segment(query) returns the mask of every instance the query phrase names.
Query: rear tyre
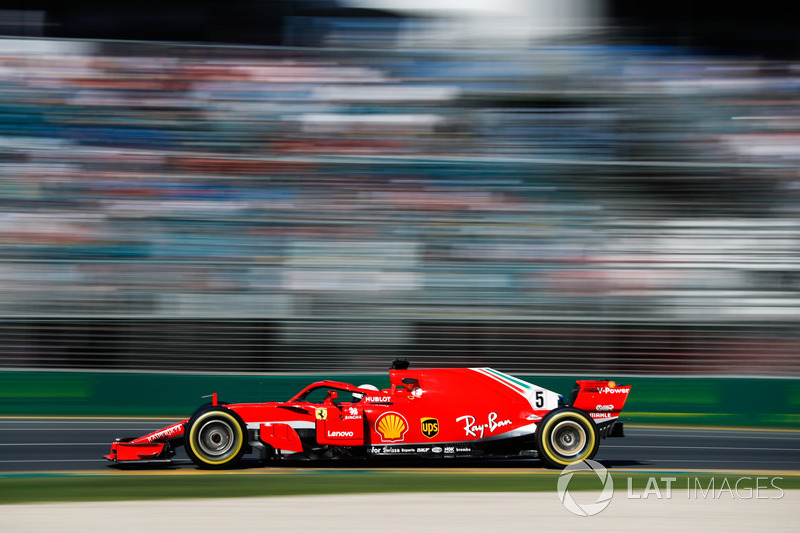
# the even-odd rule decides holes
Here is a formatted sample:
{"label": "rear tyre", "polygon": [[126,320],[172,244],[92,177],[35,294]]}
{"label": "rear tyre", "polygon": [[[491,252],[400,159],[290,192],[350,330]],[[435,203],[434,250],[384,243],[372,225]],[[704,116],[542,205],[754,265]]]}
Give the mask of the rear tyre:
{"label": "rear tyre", "polygon": [[228,409],[217,407],[211,407],[195,413],[186,426],[184,443],[188,456],[198,467],[206,469],[216,469],[229,468],[237,464],[246,451],[246,433],[245,425],[238,415]]}
{"label": "rear tyre", "polygon": [[569,407],[555,409],[547,414],[539,424],[536,434],[536,441],[540,459],[550,468],[563,468],[573,463],[593,458],[597,451],[599,444],[598,432],[594,421],[583,411]]}

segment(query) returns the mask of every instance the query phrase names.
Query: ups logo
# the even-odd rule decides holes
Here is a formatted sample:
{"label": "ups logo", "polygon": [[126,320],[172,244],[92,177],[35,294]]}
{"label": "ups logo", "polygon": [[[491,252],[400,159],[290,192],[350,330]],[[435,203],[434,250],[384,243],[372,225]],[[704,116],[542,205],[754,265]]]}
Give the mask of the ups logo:
{"label": "ups logo", "polygon": [[432,438],[439,434],[439,424],[438,419],[434,418],[427,417],[425,418],[421,418],[421,433],[428,438]]}

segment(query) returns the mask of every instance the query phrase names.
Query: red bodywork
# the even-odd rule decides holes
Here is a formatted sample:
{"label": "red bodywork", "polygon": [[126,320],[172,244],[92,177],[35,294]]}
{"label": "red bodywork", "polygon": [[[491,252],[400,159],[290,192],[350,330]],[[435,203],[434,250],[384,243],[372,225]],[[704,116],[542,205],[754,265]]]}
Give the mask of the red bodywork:
{"label": "red bodywork", "polygon": [[[263,458],[321,457],[325,451],[356,456],[418,455],[441,457],[497,455],[509,456],[535,450],[534,437],[538,422],[550,412],[564,405],[563,397],[551,391],[488,368],[459,368],[455,369],[394,369],[390,371],[390,389],[373,390],[335,381],[321,381],[308,386],[287,402],[227,404],[223,407],[233,412],[246,424],[249,446],[262,452]],[[601,437],[616,436],[615,424],[622,426],[618,419],[630,389],[610,381],[578,381],[570,402],[572,406],[587,413],[596,422]],[[175,447],[182,444],[188,419],[142,437],[114,442],[106,458],[115,462],[147,462],[168,461]]]}

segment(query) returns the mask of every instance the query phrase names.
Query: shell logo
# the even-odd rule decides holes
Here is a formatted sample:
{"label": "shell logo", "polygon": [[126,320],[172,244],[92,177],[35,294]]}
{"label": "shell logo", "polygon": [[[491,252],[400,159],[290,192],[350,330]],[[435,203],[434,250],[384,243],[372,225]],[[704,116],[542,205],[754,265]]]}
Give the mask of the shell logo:
{"label": "shell logo", "polygon": [[408,424],[405,418],[398,413],[392,412],[388,412],[381,415],[376,421],[375,427],[383,442],[387,442],[402,441],[408,428]]}

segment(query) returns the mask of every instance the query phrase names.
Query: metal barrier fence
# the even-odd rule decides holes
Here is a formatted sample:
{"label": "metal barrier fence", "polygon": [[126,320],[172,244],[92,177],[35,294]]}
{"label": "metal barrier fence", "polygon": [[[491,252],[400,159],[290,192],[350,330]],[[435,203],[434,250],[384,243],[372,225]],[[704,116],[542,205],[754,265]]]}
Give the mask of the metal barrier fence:
{"label": "metal barrier fence", "polygon": [[620,375],[723,375],[800,377],[800,330],[797,323],[756,324],[591,322],[587,321],[385,320],[365,317],[345,320],[201,320],[137,319],[79,320],[57,319],[5,319],[0,326],[0,368],[84,369],[226,373],[314,372],[321,373],[385,372],[394,357],[406,357],[416,366],[490,366],[520,374]]}
{"label": "metal barrier fence", "polygon": [[800,201],[797,105],[800,83],[793,66],[597,46],[527,48],[518,50],[343,50],[180,46],[160,43],[0,41],[0,367],[228,372],[380,371],[398,354],[420,365],[492,365],[514,373],[590,373],[800,376]]}

